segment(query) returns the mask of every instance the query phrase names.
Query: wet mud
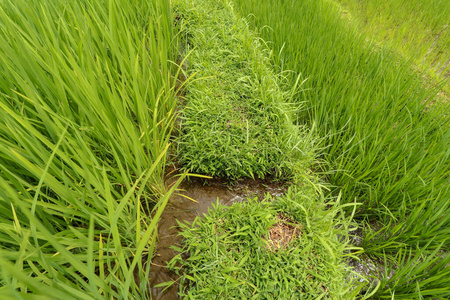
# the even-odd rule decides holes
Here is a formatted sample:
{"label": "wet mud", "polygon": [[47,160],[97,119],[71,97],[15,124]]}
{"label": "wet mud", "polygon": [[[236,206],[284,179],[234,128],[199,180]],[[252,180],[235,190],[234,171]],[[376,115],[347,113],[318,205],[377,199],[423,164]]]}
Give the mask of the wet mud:
{"label": "wet mud", "polygon": [[[179,187],[180,191],[175,193],[171,198],[160,219],[158,230],[159,241],[152,262],[150,278],[152,299],[170,300],[179,299],[178,295],[179,285],[176,283],[164,291],[164,288],[154,288],[154,286],[164,282],[171,281],[177,282],[178,276],[165,267],[167,263],[178,253],[174,250],[169,248],[174,245],[181,246],[181,238],[178,234],[177,220],[191,222],[197,217],[207,213],[209,208],[219,200],[220,204],[231,205],[237,202],[241,202],[250,197],[257,197],[261,199],[267,194],[274,196],[280,196],[286,191],[286,187],[279,184],[261,180],[244,180],[237,182],[232,185],[225,181],[216,179],[192,178],[186,179]],[[191,201],[189,198],[196,200],[197,202]]]}
{"label": "wet mud", "polygon": [[[385,266],[384,261],[380,259],[372,258],[364,254],[358,256],[358,259],[354,258],[349,258],[346,262],[347,266],[351,268],[352,272],[353,273],[349,273],[349,280],[353,280],[356,282],[362,283],[368,281],[370,285],[375,286],[377,285],[379,280],[377,274],[385,274],[387,266]],[[365,237],[365,235],[369,230],[367,227],[366,229],[363,223],[359,223],[357,229],[351,232],[348,237],[352,245],[360,247]],[[369,231],[379,231],[383,226],[383,224],[374,221],[369,223],[371,230]],[[388,280],[393,276],[394,272],[392,269],[387,276]]]}

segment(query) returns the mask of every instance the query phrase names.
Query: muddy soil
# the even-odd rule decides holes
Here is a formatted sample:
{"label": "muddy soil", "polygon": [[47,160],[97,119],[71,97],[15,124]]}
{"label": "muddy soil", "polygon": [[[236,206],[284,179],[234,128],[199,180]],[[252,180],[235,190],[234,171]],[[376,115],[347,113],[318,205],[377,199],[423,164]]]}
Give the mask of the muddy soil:
{"label": "muddy soil", "polygon": [[[230,186],[225,180],[196,178],[189,178],[179,186],[180,192],[173,195],[161,217],[158,229],[159,242],[156,251],[156,255],[152,261],[151,275],[152,299],[170,300],[179,299],[177,293],[179,289],[178,284],[175,284],[163,292],[163,288],[154,288],[154,286],[160,283],[170,281],[177,281],[178,276],[174,273],[165,268],[167,262],[171,260],[178,252],[169,248],[173,245],[180,246],[181,239],[178,235],[179,231],[176,220],[192,222],[197,217],[207,213],[209,208],[219,200],[220,204],[229,205],[237,202],[241,202],[250,197],[257,197],[261,199],[268,193],[274,196],[280,196],[286,191],[286,187],[279,184],[261,180],[242,180]],[[192,201],[182,195],[196,200],[197,202]]]}

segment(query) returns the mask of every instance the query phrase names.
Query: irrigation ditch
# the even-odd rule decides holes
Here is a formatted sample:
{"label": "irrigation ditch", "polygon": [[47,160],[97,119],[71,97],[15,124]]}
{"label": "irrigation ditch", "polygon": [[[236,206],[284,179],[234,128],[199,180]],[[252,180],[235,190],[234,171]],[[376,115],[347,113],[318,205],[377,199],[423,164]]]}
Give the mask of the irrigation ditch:
{"label": "irrigation ditch", "polygon": [[[268,195],[272,199],[283,196],[288,189],[288,185],[268,179],[264,180],[242,179],[232,183],[227,179],[193,177],[183,180],[177,193],[173,194],[160,219],[158,227],[158,241],[154,257],[151,262],[152,266],[150,276],[150,282],[152,299],[168,300],[181,298],[178,294],[180,290],[180,273],[176,273],[173,269],[169,269],[166,265],[180,253],[174,247],[182,248],[183,239],[179,223],[191,224],[197,218],[201,218],[208,214],[213,209],[213,205],[219,203],[225,206],[229,206],[256,198],[258,202],[263,201]],[[383,262],[376,262],[367,258],[350,258],[343,261],[348,267],[348,282],[354,281],[355,288],[369,277],[372,284],[376,284],[376,279],[371,277],[374,272],[384,272],[385,270]],[[287,222],[277,222],[269,229],[267,237],[270,247],[290,247],[293,239],[302,238],[299,234],[295,234],[296,228],[291,225],[293,221]],[[352,244],[360,244],[362,237],[362,232],[360,228],[347,237],[352,240]],[[190,253],[181,253],[182,259],[189,259]],[[346,240],[342,236],[338,234],[338,240]],[[169,285],[163,285],[169,282],[174,283]],[[171,184],[170,180],[166,183]]]}
{"label": "irrigation ditch", "polygon": [[360,284],[350,273],[343,256],[351,254],[348,231],[352,222],[344,213],[338,197],[325,198],[321,181],[310,169],[316,162],[316,137],[312,128],[294,123],[295,116],[302,107],[290,101],[301,89],[301,83],[285,85],[287,74],[276,73],[271,61],[271,53],[262,40],[248,28],[246,21],[235,12],[230,1],[189,0],[173,2],[177,21],[181,23],[182,48],[186,57],[183,70],[186,81],[181,97],[177,133],[172,156],[177,165],[183,170],[214,177],[214,179],[192,178],[181,184],[181,192],[171,197],[158,225],[159,240],[152,264],[152,295],[157,299],[178,299],[178,293],[183,297],[219,297],[268,298],[325,297],[352,297],[359,292]]}
{"label": "irrigation ditch", "polygon": [[[158,236],[159,240],[155,252],[155,256],[152,261],[151,282],[152,287],[156,286],[165,282],[176,282],[168,288],[163,287],[157,288],[152,288],[152,293],[153,299],[178,299],[179,285],[179,275],[167,268],[167,263],[175,257],[179,252],[171,248],[174,246],[181,247],[182,238],[178,224],[178,222],[187,222],[192,223],[196,218],[208,213],[214,203],[218,202],[226,206],[244,201],[248,198],[258,197],[261,201],[267,193],[275,197],[280,196],[286,191],[286,187],[279,183],[260,180],[247,179],[241,180],[230,185],[230,182],[224,179],[209,179],[193,177],[185,180],[179,187],[179,192],[171,197],[167,206],[161,217],[158,227]],[[187,259],[187,252],[183,257]]]}

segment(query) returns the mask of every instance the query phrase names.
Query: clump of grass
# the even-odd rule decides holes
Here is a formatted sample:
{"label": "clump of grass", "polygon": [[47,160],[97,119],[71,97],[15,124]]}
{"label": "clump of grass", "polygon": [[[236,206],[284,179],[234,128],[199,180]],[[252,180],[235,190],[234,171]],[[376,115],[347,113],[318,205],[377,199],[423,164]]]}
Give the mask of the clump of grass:
{"label": "clump of grass", "polygon": [[[391,53],[391,49],[376,46],[343,18],[343,11],[332,1],[247,1],[235,0],[237,6],[243,15],[252,15],[251,19],[261,30],[262,37],[270,43],[281,69],[290,69],[308,78],[302,87],[306,90],[295,98],[298,102],[306,102],[309,109],[298,114],[299,122],[316,125],[323,142],[323,158],[328,164],[324,174],[333,186],[332,193],[342,193],[342,202],[349,203],[356,201],[362,203],[355,217],[361,221],[380,224],[382,229],[373,231],[367,227],[364,249],[367,254],[383,259],[394,260],[401,248],[421,254],[433,260],[441,257],[433,251],[449,252],[448,229],[450,225],[450,188],[448,184],[450,176],[450,135],[447,103],[431,104],[438,89],[426,88],[422,77],[411,66],[412,62]],[[432,294],[435,289],[449,290],[446,282],[438,280],[434,286],[422,285],[419,278],[437,279],[428,272],[429,265],[417,260],[417,264],[410,264],[409,268],[421,276],[415,277],[397,276],[395,286],[382,285],[376,295],[408,295],[412,283],[424,295]],[[375,274],[385,280],[389,279],[386,274]],[[406,258],[402,265],[408,264],[412,257]],[[442,266],[441,271],[446,273],[449,267]],[[297,81],[294,75],[291,82]]]}
{"label": "clump of grass", "polygon": [[[290,188],[285,196],[275,199],[267,196],[265,200],[250,199],[245,202],[234,204],[230,207],[217,204],[205,216],[196,218],[192,224],[179,223],[183,230],[181,234],[184,238],[184,248],[176,248],[181,253],[168,264],[178,272],[183,271],[180,295],[187,298],[218,299],[240,298],[247,299],[315,299],[319,298],[342,299],[353,298],[355,285],[347,279],[347,272],[342,257],[347,245],[338,240],[338,234],[347,234],[349,220],[345,218],[338,201],[328,203],[330,209],[325,209],[324,201],[296,188]],[[188,253],[188,258],[182,259],[182,253]]]}
{"label": "clump of grass", "polygon": [[156,239],[156,224],[176,184],[168,191],[164,186],[163,175],[170,134],[173,126],[175,100],[173,82],[175,68],[170,61],[176,52],[171,45],[174,36],[169,1],[83,0],[79,1],[49,0],[37,1],[0,1],[0,299],[36,297],[58,299],[142,298],[149,297],[148,281],[151,259]]}
{"label": "clump of grass", "polygon": [[[372,274],[379,279],[379,285],[378,292],[373,295],[373,299],[448,299],[450,296],[450,269],[448,266],[450,263],[450,255],[439,250],[439,248],[432,250],[426,246],[417,248],[398,247],[395,256],[385,256],[381,262],[385,269],[376,271]],[[375,264],[381,264],[378,260]]]}
{"label": "clump of grass", "polygon": [[179,140],[178,158],[185,168],[195,172],[232,178],[247,177],[258,177],[263,178],[268,175],[279,177],[292,176],[295,169],[310,163],[314,147],[306,135],[304,128],[292,125],[292,116],[298,108],[288,102],[297,91],[298,85],[293,86],[290,91],[283,91],[280,86],[281,78],[271,68],[268,52],[264,45],[248,28],[244,20],[237,17],[228,1],[208,1],[190,0],[176,2],[177,13],[185,23],[185,39],[184,54],[188,54],[187,65],[187,77],[196,76],[187,87],[183,110],[180,117],[181,135]]}

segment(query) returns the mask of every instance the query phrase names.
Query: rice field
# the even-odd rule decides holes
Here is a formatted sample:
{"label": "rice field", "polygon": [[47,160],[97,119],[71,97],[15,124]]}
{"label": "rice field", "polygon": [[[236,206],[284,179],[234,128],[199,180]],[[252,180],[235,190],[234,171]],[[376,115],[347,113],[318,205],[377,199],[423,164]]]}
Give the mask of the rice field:
{"label": "rice field", "polygon": [[125,299],[150,297],[147,284],[152,254],[156,241],[157,222],[176,184],[169,190],[164,185],[165,166],[175,115],[176,94],[174,83],[177,67],[172,62],[177,53],[173,41],[175,34],[169,2],[159,1],[151,3],[142,1],[20,1],[0,3],[0,196],[0,298],[5,299],[101,299]]}
{"label": "rice field", "polygon": [[158,254],[158,225],[174,194],[184,194],[177,187],[191,175],[227,182],[226,188],[235,190],[242,179],[284,185],[284,195],[250,195],[231,204],[211,203],[208,212],[191,222],[176,220],[182,241],[172,247],[177,253],[166,265],[176,277],[155,287],[164,289],[177,288],[180,299],[450,299],[450,175],[450,137],[448,91],[450,6],[443,0],[377,0],[366,2],[351,0],[173,0],[80,0],[0,1],[0,299],[173,299],[152,293],[153,259]]}
{"label": "rice field", "polygon": [[418,69],[432,79],[433,84],[444,84],[443,89],[448,99],[449,88],[448,81],[450,73],[450,30],[449,26],[450,14],[450,8],[447,1],[443,0],[419,1],[372,1],[362,2],[350,0],[340,0],[336,2],[341,4],[345,12],[346,18],[357,26],[358,30],[388,47],[394,50],[397,54],[412,60]]}
{"label": "rice field", "polygon": [[308,110],[298,115],[298,123],[314,124],[322,137],[322,159],[326,162],[321,171],[331,186],[331,194],[341,193],[344,203],[361,202],[355,217],[363,226],[363,238],[360,244],[365,250],[360,255],[376,261],[383,261],[389,271],[374,274],[381,282],[374,297],[417,298],[428,295],[445,298],[449,295],[448,256],[449,165],[449,149],[448,104],[443,102],[430,106],[439,90],[426,85],[420,73],[411,67],[411,60],[392,54],[392,48],[379,47],[380,41],[369,39],[343,18],[343,12],[340,6],[328,1],[284,1],[280,4],[270,1],[257,2],[249,1],[236,1],[236,5],[244,16],[248,17],[276,54],[274,60],[281,68],[293,70],[305,77],[304,90],[295,101],[308,103]]}

